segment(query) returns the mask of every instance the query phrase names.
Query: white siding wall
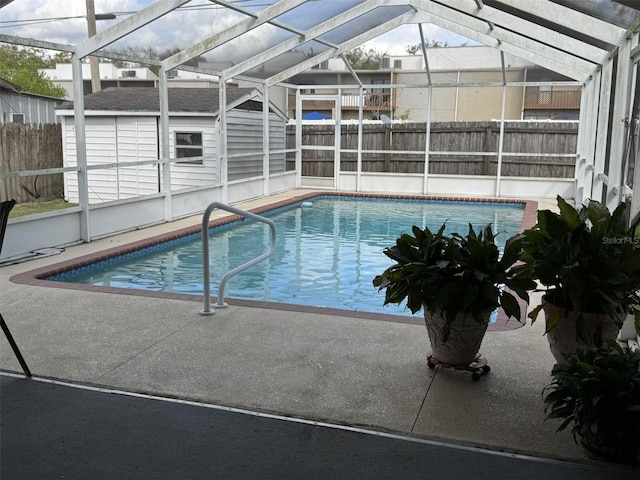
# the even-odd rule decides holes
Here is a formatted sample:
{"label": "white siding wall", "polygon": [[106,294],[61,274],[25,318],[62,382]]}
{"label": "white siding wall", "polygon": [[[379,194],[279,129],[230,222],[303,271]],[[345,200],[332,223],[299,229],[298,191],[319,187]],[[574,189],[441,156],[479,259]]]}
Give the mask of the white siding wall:
{"label": "white siding wall", "polygon": [[[157,159],[157,130],[155,117],[86,117],[87,166],[110,163]],[[142,166],[90,170],[88,175],[89,187],[89,203],[99,203],[123,199],[158,192],[158,179],[157,166],[146,165]],[[75,138],[75,126],[71,117],[66,117],[63,123],[63,157],[65,166],[77,166]],[[71,202],[78,202],[78,190],[77,173],[65,174],[65,198]]]}
{"label": "white siding wall", "polygon": [[[85,120],[86,130],[88,165],[153,160],[158,159],[158,119],[154,116],[87,116]],[[220,185],[217,161],[217,123],[214,117],[191,117],[170,117],[169,138],[171,157],[175,158],[175,132],[202,132],[204,165],[176,163],[171,165],[172,192],[197,187]],[[158,193],[161,181],[157,165],[143,165],[130,167],[90,170],[89,175],[89,201],[93,204]],[[262,176],[263,154],[262,112],[233,110],[228,115],[228,142],[230,155],[241,153],[259,152],[248,157],[229,159],[229,181]],[[72,117],[65,117],[63,121],[63,154],[65,166],[76,166],[75,126]],[[270,114],[270,150],[285,150],[285,123],[276,115]],[[65,193],[67,201],[78,202],[78,189],[77,174],[69,173],[65,175]],[[272,154],[269,169],[271,174],[285,172],[285,154]]]}
{"label": "white siding wall", "polygon": [[[285,140],[286,136],[286,125],[284,121],[275,114],[271,114],[269,119],[270,137],[270,151],[283,150],[286,148]],[[285,153],[270,154],[269,174],[285,172],[286,168]]]}
{"label": "white siding wall", "polygon": [[[87,146],[88,165],[149,160],[156,160],[158,156],[158,134],[157,117],[120,116],[116,117],[90,117],[85,117]],[[172,190],[179,190],[192,187],[216,185],[217,179],[217,162],[215,121],[213,117],[182,117],[170,119],[170,149],[172,157],[175,156],[174,139],[174,132],[203,132],[203,142],[204,165],[171,164]],[[129,198],[158,192],[160,183],[158,167],[153,165],[93,170],[89,171],[89,203],[98,203]],[[72,117],[65,117],[63,124],[63,157],[65,166],[77,166],[75,128]],[[78,202],[78,189],[77,174],[69,173],[65,175],[65,198],[71,202]]]}
{"label": "white siding wall", "polygon": [[[63,165],[65,167],[77,166],[75,136],[75,126],[73,122],[73,118],[67,117],[61,117],[62,135]],[[68,172],[63,174],[64,182],[64,197],[66,201],[78,203],[78,193],[77,174],[74,172]]]}
{"label": "white siding wall", "polygon": [[170,146],[171,156],[175,158],[175,132],[202,132],[204,164],[199,165],[172,163],[171,168],[172,186],[172,190],[179,190],[185,188],[201,186],[214,186],[218,181],[216,123],[214,117],[172,117],[169,122],[170,138]]}
{"label": "white siding wall", "polygon": [[[227,113],[227,147],[229,156],[239,154],[253,152],[261,152],[263,148],[262,112],[248,111],[235,109]],[[237,158],[230,158],[228,166],[228,180],[230,181],[258,176],[262,176],[262,154],[248,156]]]}
{"label": "white siding wall", "polygon": [[[89,166],[117,162],[116,122],[114,117],[91,117],[86,123],[87,165]],[[89,171],[88,175],[89,193],[89,202],[98,203],[118,199],[117,174],[117,169],[97,169]]]}
{"label": "white siding wall", "polygon": [[[116,117],[118,162],[128,162],[148,160],[156,160],[158,156],[157,118],[153,117],[123,117]],[[140,166],[118,168],[118,187],[119,199],[129,198],[159,192],[159,174],[157,165],[144,165]]]}
{"label": "white siding wall", "polygon": [[[253,152],[261,152],[263,148],[263,127],[262,112],[234,109],[228,113],[227,124],[228,154],[232,155]],[[263,175],[263,161],[261,153],[245,157],[233,158],[229,160],[228,176],[230,181],[235,180],[254,177]],[[270,114],[269,122],[270,128],[270,150],[285,150],[285,123],[274,114]],[[285,170],[284,154],[277,154],[270,157],[270,173],[279,173]]]}
{"label": "white siding wall", "polygon": [[[88,117],[86,120],[87,166],[115,162],[117,157],[115,117]],[[89,171],[88,175],[89,187],[89,203],[95,203],[117,200],[117,179],[116,170],[99,169]],[[63,157],[65,166],[77,166],[75,128],[72,120],[66,119],[63,131],[64,144]],[[65,194],[68,201],[73,202],[78,202],[78,188],[77,173],[65,175]]]}

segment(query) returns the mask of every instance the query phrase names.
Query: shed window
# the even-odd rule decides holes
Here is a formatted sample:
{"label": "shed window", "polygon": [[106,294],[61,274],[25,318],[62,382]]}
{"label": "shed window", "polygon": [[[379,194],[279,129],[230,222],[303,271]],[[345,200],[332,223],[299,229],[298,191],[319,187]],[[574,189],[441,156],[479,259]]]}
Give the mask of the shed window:
{"label": "shed window", "polygon": [[202,132],[175,132],[175,144],[176,158],[178,159],[178,163],[203,165],[203,153]]}

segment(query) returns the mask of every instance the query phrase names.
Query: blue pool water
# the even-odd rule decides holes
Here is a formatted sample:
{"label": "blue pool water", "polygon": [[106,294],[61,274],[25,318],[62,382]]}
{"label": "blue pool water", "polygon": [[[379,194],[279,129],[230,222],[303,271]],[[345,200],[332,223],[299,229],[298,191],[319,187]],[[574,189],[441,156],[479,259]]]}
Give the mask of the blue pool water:
{"label": "blue pool water", "polygon": [[[303,206],[299,203],[263,214],[275,221],[278,237],[276,248],[271,257],[229,280],[225,297],[392,314],[411,315],[403,306],[390,305],[383,307],[384,293],[373,288],[372,279],[392,264],[382,252],[383,247],[392,246],[401,233],[410,232],[412,224],[436,229],[447,220],[447,232],[467,233],[469,222],[479,229],[491,222],[501,245],[510,236],[518,232],[524,209],[524,204],[381,199],[324,196],[311,199],[312,206]],[[49,280],[106,286],[203,295],[201,239],[200,233],[53,276]],[[269,249],[270,233],[268,225],[252,221],[240,221],[210,230],[211,292],[216,295],[219,281],[226,272]]]}

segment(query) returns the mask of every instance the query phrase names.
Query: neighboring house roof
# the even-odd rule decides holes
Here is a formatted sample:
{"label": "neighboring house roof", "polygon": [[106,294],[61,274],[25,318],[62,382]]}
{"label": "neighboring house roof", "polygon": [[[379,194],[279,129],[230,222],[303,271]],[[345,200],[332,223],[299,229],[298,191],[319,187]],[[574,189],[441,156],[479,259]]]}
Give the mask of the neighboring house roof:
{"label": "neighboring house roof", "polygon": [[13,93],[19,93],[21,92],[21,88],[17,85],[5,79],[0,77],[0,91],[5,91]]}
{"label": "neighboring house roof", "polygon": [[0,93],[5,93],[27,97],[32,97],[45,100],[52,101],[59,103],[62,102],[62,99],[55,97],[22,91],[22,88],[18,85],[5,79],[0,77]]}
{"label": "neighboring house roof", "polygon": [[[96,111],[105,112],[147,112],[155,114],[160,113],[159,89],[152,87],[112,87],[84,97],[84,112]],[[219,88],[185,88],[168,88],[169,113],[205,113],[215,115],[219,113]],[[262,111],[262,96],[258,89],[251,88],[228,88],[226,94],[228,109],[240,106],[245,110]],[[66,102],[58,107],[58,114],[68,111],[72,115],[74,106],[72,102]],[[284,117],[272,104],[270,109]]]}

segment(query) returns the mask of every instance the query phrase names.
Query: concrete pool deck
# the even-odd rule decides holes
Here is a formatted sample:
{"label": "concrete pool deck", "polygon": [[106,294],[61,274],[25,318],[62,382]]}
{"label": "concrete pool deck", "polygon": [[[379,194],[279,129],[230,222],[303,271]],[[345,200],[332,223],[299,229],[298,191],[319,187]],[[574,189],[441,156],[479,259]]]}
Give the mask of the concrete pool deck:
{"label": "concrete pool deck", "polygon": [[[422,325],[323,314],[321,310],[312,313],[237,306],[217,310],[214,316],[200,316],[201,302],[171,298],[159,298],[48,287],[10,281],[12,276],[198,223],[201,218],[193,217],[67,248],[62,254],[0,268],[0,309],[35,376],[114,389],[189,400],[387,432],[550,459],[592,464],[568,432],[554,433],[559,423],[545,420],[541,392],[549,381],[553,360],[543,333],[543,322],[511,330],[487,333],[481,350],[491,366],[491,372],[474,383],[467,372],[427,368],[425,356],[428,346],[426,331]],[[19,365],[3,335],[0,354],[2,371],[20,372]],[[260,201],[235,205],[243,209],[253,209]],[[540,201],[540,208],[551,208],[555,201]]]}

